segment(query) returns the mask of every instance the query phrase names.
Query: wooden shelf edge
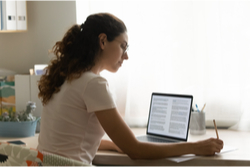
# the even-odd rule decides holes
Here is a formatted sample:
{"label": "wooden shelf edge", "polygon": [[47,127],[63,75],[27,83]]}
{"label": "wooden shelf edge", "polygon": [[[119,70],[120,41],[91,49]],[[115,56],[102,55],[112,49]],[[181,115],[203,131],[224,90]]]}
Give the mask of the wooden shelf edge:
{"label": "wooden shelf edge", "polygon": [[27,30],[0,30],[0,33],[16,33],[23,32],[27,32]]}

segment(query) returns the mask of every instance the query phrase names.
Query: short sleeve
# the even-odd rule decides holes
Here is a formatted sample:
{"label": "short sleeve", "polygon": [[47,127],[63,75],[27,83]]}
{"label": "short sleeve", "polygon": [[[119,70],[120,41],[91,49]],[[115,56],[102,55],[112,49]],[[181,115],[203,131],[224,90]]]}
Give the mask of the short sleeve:
{"label": "short sleeve", "polygon": [[97,77],[89,81],[85,88],[85,90],[83,94],[83,99],[86,105],[87,109],[88,112],[92,112],[97,111],[108,109],[115,108],[116,106],[113,99],[111,92],[110,92],[107,80],[101,77]]}

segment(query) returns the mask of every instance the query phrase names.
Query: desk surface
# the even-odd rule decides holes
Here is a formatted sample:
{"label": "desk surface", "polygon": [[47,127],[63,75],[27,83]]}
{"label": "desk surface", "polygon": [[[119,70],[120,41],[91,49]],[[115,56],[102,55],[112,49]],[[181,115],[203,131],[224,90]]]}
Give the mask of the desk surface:
{"label": "desk surface", "polygon": [[[249,155],[250,147],[249,143],[250,139],[250,132],[242,132],[222,129],[218,129],[219,137],[223,140],[225,145],[235,147],[237,148],[237,150],[220,154],[215,156],[203,156],[194,158],[194,159],[179,163],[174,162],[167,159],[151,160],[131,160],[127,155],[109,151],[98,151],[93,161],[94,165],[138,165],[142,166],[145,165],[152,165],[150,166],[158,165],[162,165],[166,166],[168,165],[172,166],[179,165],[183,166],[187,165],[210,166],[218,166],[222,165],[229,166],[242,166],[240,165],[250,166],[250,153]],[[188,141],[194,141],[206,139],[212,137],[216,137],[215,131],[212,129],[207,129],[206,134],[204,135],[190,135],[189,133]],[[25,138],[18,138],[20,140],[24,141],[27,145],[27,146],[32,148],[36,148],[38,144],[38,134],[34,135],[36,136]],[[145,128],[132,128],[135,135],[145,134]],[[17,138],[12,138],[6,138],[0,137],[0,141],[17,140]],[[104,138],[109,139],[107,135],[105,135]]]}
{"label": "desk surface", "polygon": [[[96,156],[94,160],[93,159],[93,164],[98,165],[131,165],[135,166],[137,165],[141,166],[146,165],[152,166],[156,165],[173,166],[195,166],[193,165],[202,166],[222,166],[220,165],[229,166],[239,166],[243,165],[246,166],[250,166],[250,143],[249,145],[250,139],[250,132],[242,132],[223,129],[218,129],[219,137],[223,140],[225,145],[237,148],[236,150],[229,152],[222,153],[218,155],[212,156],[200,156],[190,160],[179,163],[174,162],[167,159],[168,158],[156,160],[132,160],[126,155],[113,152],[109,151],[98,151]],[[216,138],[216,134],[214,129],[207,129],[206,134],[202,135],[193,135],[189,134],[188,141],[196,141],[206,139],[212,137]],[[146,128],[138,128],[136,129],[132,129],[135,135],[146,134]],[[104,136],[104,138],[108,139],[108,136]]]}

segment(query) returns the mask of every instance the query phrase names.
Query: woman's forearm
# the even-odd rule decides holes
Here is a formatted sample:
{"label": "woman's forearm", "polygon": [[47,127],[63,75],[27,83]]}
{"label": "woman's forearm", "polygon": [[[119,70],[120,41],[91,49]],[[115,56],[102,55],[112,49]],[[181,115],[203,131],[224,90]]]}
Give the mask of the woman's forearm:
{"label": "woman's forearm", "polygon": [[98,150],[110,150],[120,152],[122,152],[112,141],[108,140],[102,139],[99,147]]}
{"label": "woman's forearm", "polygon": [[127,153],[132,159],[157,159],[161,158],[178,156],[186,154],[205,155],[213,155],[217,152],[221,152],[220,151],[223,147],[223,141],[213,138],[195,142],[170,143],[168,144],[153,143],[149,143],[139,142],[138,143],[135,147],[130,147],[130,151],[129,149]]}
{"label": "woman's forearm", "polygon": [[151,143],[147,143],[138,141],[135,136],[131,130],[124,121],[116,109],[110,109],[100,112],[95,113],[104,130],[110,138],[115,144],[111,144],[109,140],[109,142],[102,141],[102,146],[101,144],[100,149],[116,150],[115,147],[117,145],[125,153],[132,159],[157,159],[169,157],[178,156],[186,154],[207,155],[213,155],[218,152],[223,148],[223,141],[218,139],[213,138],[201,141],[194,142],[172,143],[167,144]]}

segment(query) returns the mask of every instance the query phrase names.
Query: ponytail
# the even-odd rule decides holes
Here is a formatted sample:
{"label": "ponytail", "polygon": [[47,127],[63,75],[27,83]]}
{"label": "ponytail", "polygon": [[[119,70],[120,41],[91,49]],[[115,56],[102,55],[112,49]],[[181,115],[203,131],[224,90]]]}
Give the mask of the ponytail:
{"label": "ponytail", "polygon": [[126,28],[123,22],[114,16],[110,14],[105,13],[96,14],[90,15],[84,23],[80,25],[75,24],[68,30],[61,41],[56,42],[52,49],[52,53],[56,55],[55,59],[51,60],[51,64],[47,67],[46,72],[41,78],[38,84],[39,91],[38,95],[44,105],[50,100],[53,94],[59,92],[62,85],[65,81],[71,81],[80,77],[83,72],[88,71],[95,65],[95,61],[97,57],[98,53],[100,49],[99,42],[99,34],[104,33],[107,35],[107,39],[111,41],[122,33],[126,31]]}

